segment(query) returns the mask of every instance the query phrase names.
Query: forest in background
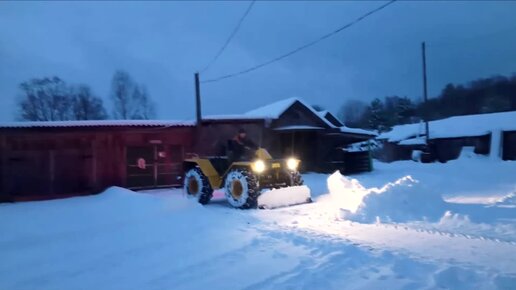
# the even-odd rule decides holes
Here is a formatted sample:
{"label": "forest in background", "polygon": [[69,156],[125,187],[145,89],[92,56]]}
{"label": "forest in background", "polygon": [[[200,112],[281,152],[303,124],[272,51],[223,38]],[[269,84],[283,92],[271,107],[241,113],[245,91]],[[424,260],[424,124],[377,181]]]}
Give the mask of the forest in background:
{"label": "forest in background", "polygon": [[368,104],[359,100],[349,100],[342,107],[338,116],[347,126],[352,127],[374,130],[381,132],[387,131],[396,125],[418,122],[422,120],[432,120],[441,119],[453,116],[500,112],[516,110],[516,73],[511,76],[496,76],[478,79],[465,84],[447,84],[437,97],[429,98],[427,103],[407,97],[393,96],[387,96],[382,99],[376,98]]}

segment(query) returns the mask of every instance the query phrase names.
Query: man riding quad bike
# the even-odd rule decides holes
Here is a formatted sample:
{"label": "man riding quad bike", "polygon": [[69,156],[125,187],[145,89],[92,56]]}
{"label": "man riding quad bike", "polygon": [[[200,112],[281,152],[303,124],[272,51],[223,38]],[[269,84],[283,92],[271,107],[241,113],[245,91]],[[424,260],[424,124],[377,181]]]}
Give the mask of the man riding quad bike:
{"label": "man riding quad bike", "polygon": [[257,146],[247,138],[245,131],[240,130],[234,138],[228,141],[227,152],[226,156],[206,158],[195,156],[184,161],[185,176],[184,181],[184,190],[188,197],[196,200],[202,204],[207,204],[211,199],[215,190],[222,190],[231,206],[244,209],[251,208],[269,208],[310,202],[310,190],[305,186],[298,170],[299,160],[292,157],[285,159],[273,159],[266,150]]}

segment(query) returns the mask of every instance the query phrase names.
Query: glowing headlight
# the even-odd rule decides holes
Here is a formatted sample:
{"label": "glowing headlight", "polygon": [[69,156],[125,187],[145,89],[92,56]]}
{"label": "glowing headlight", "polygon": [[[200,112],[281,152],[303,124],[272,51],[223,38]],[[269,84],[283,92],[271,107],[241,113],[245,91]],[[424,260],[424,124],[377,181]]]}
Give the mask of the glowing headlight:
{"label": "glowing headlight", "polygon": [[266,167],[264,161],[260,160],[258,160],[254,162],[252,168],[253,166],[253,171],[255,171],[257,173],[261,173],[266,170],[265,169]]}
{"label": "glowing headlight", "polygon": [[297,170],[299,164],[299,160],[298,160],[294,158],[289,158],[287,161],[287,165],[288,169],[292,170],[293,171]]}

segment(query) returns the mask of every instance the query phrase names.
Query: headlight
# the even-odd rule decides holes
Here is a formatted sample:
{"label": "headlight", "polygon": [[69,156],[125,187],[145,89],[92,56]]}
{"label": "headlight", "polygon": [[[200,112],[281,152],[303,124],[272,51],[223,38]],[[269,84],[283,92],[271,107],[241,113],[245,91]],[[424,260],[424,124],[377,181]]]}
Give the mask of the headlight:
{"label": "headlight", "polygon": [[264,161],[260,160],[258,160],[254,162],[252,168],[256,173],[261,173],[266,170],[265,169],[266,167]]}
{"label": "headlight", "polygon": [[298,167],[299,163],[299,160],[298,160],[294,158],[289,158],[287,161],[287,167],[289,170],[296,171]]}

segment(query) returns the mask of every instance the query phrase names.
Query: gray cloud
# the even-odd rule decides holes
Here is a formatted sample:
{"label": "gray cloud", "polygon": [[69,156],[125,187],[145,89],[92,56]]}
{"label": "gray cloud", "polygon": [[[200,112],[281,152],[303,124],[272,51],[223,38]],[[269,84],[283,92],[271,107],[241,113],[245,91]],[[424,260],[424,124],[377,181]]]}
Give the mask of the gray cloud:
{"label": "gray cloud", "polygon": [[[204,112],[208,114],[237,113],[283,98],[298,96],[336,112],[345,99],[355,98],[368,101],[375,97],[396,94],[419,97],[421,93],[420,41],[427,40],[430,94],[434,97],[447,82],[464,82],[479,77],[516,72],[515,54],[516,48],[516,19],[512,16],[516,8],[516,2],[449,2],[413,1],[397,3],[338,35],[287,59],[246,75],[202,86]],[[207,63],[222,44],[249,3],[243,2],[0,2],[0,120],[11,120],[14,116],[17,85],[26,79],[56,74],[70,83],[89,83],[96,93],[108,100],[110,79],[115,69],[126,69],[139,82],[146,84],[158,107],[159,117],[170,119],[193,118],[193,73]],[[382,2],[318,2],[272,2],[257,2],[237,35],[222,56],[202,77],[208,78],[243,69],[276,56],[323,34],[375,7]]]}

